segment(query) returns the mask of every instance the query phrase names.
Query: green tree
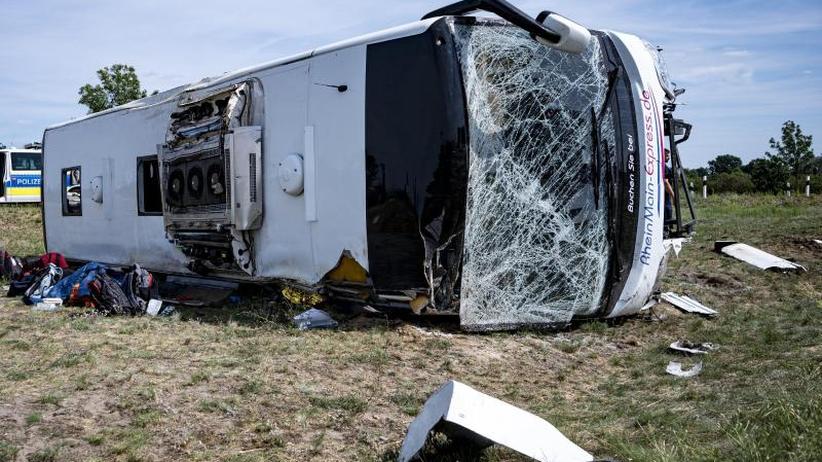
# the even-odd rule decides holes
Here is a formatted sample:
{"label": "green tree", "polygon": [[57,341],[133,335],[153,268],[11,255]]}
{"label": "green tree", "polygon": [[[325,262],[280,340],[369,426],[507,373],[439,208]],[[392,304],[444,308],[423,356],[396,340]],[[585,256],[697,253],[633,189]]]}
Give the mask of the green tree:
{"label": "green tree", "polygon": [[95,113],[121,105],[147,96],[146,91],[141,89],[140,82],[135,70],[132,66],[121,64],[115,64],[110,67],[106,67],[96,71],[101,84],[95,85],[87,84],[81,87],[79,91],[80,98],[79,103],[89,107],[89,113]]}
{"label": "green tree", "polygon": [[818,174],[822,174],[822,155],[815,157],[811,163],[810,167],[809,172],[816,175]]}
{"label": "green tree", "polygon": [[739,157],[729,154],[718,155],[714,160],[709,161],[708,166],[711,174],[715,175],[725,173],[731,173],[741,168],[742,166],[742,161]]}
{"label": "green tree", "polygon": [[752,160],[748,165],[750,172],[751,180],[756,191],[777,193],[785,190],[786,184],[790,177],[790,173],[789,169],[781,159],[773,156],[766,155],[766,157]]}
{"label": "green tree", "polygon": [[688,169],[688,173],[692,173],[700,178],[706,176],[710,173],[708,169],[704,167],[697,167],[699,168],[692,169]]}
{"label": "green tree", "polygon": [[798,185],[802,174],[808,173],[814,158],[812,147],[812,135],[805,135],[798,124],[790,120],[783,123],[781,140],[777,141],[773,138],[770,139],[770,146],[775,152],[766,154],[769,159],[778,159],[787,167],[789,174],[793,179],[792,183],[794,186]]}

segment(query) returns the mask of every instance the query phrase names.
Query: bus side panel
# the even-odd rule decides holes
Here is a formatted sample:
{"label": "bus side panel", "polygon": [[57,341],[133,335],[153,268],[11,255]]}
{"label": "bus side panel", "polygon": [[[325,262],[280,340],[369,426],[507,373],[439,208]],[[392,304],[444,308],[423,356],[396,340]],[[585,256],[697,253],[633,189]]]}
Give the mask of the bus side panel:
{"label": "bus side panel", "polygon": [[[321,55],[287,69],[276,69],[261,75],[266,99],[265,176],[265,216],[262,228],[257,235],[255,247],[259,277],[293,279],[307,283],[315,283],[336,266],[345,250],[363,267],[367,269],[367,247],[365,225],[365,136],[364,131],[365,89],[365,46],[357,46]],[[280,186],[277,174],[280,161],[295,153],[303,156],[304,192],[296,196],[288,195]],[[338,89],[339,85],[345,85],[345,92]]]}
{"label": "bus side panel", "polygon": [[255,257],[258,276],[266,278],[292,278],[307,281],[315,276],[311,261],[312,252],[309,238],[309,224],[305,219],[305,195],[293,196],[282,191],[277,178],[279,163],[292,154],[304,155],[304,132],[307,121],[308,79],[309,65],[305,62],[267,71],[260,75],[265,99],[265,122],[263,146],[264,204],[264,215],[261,229],[255,233]]}
{"label": "bus side panel", "polygon": [[[47,236],[48,251],[62,252],[67,258],[123,265],[138,263],[154,270],[170,272],[186,272],[184,258],[165,237],[163,216],[137,216],[137,157],[156,154],[156,145],[163,143],[170,115],[175,106],[172,102],[160,105],[140,110],[124,110],[48,130],[44,136],[46,148],[44,155],[44,220]],[[62,207],[64,182],[61,170],[79,166],[81,170],[81,216],[64,216]],[[102,188],[102,203],[93,201],[91,184],[95,177],[100,177]]]}

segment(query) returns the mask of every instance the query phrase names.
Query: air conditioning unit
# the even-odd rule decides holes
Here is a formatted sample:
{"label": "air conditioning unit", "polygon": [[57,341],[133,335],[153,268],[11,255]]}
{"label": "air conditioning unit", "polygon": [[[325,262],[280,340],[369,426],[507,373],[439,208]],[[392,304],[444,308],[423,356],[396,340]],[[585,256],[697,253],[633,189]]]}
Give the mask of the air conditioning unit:
{"label": "air conditioning unit", "polygon": [[245,126],[235,128],[226,138],[226,147],[230,161],[232,200],[231,209],[232,221],[235,229],[242,231],[259,229],[262,223],[263,212],[262,189],[262,131],[260,126]]}
{"label": "air conditioning unit", "polygon": [[259,229],[263,224],[262,160],[262,97],[254,80],[213,90],[205,90],[185,95],[178,104],[179,110],[171,114],[165,144],[159,146],[164,202],[163,215],[167,236],[189,260],[189,269],[199,273],[242,271],[253,276],[255,269],[253,258],[253,235],[247,231]]}

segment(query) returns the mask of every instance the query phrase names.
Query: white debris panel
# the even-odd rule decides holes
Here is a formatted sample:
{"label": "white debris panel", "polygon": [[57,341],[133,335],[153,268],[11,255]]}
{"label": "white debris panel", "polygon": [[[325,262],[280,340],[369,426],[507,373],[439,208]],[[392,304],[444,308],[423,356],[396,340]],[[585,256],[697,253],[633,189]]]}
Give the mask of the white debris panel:
{"label": "white debris panel", "polygon": [[718,251],[741,261],[743,261],[763,270],[786,271],[808,271],[805,267],[768,253],[746,244],[729,241],[719,241],[715,243],[715,247]]}
{"label": "white debris panel", "polygon": [[449,381],[430,397],[416,418],[411,424],[398,456],[398,462],[409,462],[422,450],[431,431],[437,428],[457,430],[460,436],[472,436],[478,445],[486,446],[492,443],[500,444],[536,460],[546,462],[588,462],[594,460],[593,456],[572,442],[547,421],[514,406],[480,392],[460,382]]}
{"label": "white debris panel", "polygon": [[[512,328],[528,325],[554,325],[567,323],[576,315],[592,315],[597,311],[606,281],[609,258],[604,166],[600,170],[599,191],[594,191],[592,169],[594,114],[600,115],[607,93],[608,79],[598,40],[592,40],[583,54],[570,54],[541,45],[521,29],[513,27],[454,24],[467,98],[470,130],[470,157],[460,313],[463,327],[469,330]],[[600,135],[601,145],[616,146],[612,116],[609,110],[603,115]]]}
{"label": "white debris panel", "polygon": [[661,299],[679,309],[687,312],[699,314],[707,316],[716,316],[720,313],[687,296],[681,295],[671,292],[667,292],[662,294],[661,295]]}

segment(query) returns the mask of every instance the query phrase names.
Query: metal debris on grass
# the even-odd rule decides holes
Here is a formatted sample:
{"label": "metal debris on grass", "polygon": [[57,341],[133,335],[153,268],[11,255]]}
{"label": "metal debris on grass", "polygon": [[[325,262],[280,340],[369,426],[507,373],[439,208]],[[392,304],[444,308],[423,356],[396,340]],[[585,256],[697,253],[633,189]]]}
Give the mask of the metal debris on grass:
{"label": "metal debris on grass", "polygon": [[173,315],[175,312],[175,307],[172,305],[166,304],[161,300],[157,299],[153,299],[148,302],[146,310],[146,314],[153,317],[167,317]]}
{"label": "metal debris on grass", "polygon": [[674,255],[678,257],[684,244],[690,242],[690,238],[677,238],[673,239],[667,239],[663,241],[664,249],[666,254],[673,249]]}
{"label": "metal debris on grass", "polygon": [[681,363],[676,361],[671,361],[666,368],[666,372],[671,375],[682,378],[691,378],[696,376],[701,373],[703,367],[703,363],[699,362],[689,369],[684,370]]}
{"label": "metal debris on grass", "polygon": [[693,343],[686,340],[681,340],[671,344],[669,348],[675,351],[695,355],[703,355],[717,350],[719,348],[711,343]]}
{"label": "metal debris on grass", "polygon": [[707,316],[716,316],[720,313],[710,308],[689,297],[671,292],[666,292],[661,295],[661,299],[679,309],[687,312],[699,314]]}
{"label": "metal debris on grass", "polygon": [[297,315],[293,319],[294,325],[300,330],[336,328],[338,324],[327,312],[314,308],[312,308]]}
{"label": "metal debris on grass", "polygon": [[769,270],[786,272],[787,271],[808,271],[803,266],[773,255],[751,246],[733,241],[715,241],[715,251],[732,257],[736,259],[750,264],[763,270]]}
{"label": "metal debris on grass", "polygon": [[587,462],[594,460],[593,456],[572,442],[548,422],[528,412],[478,391],[464,384],[451,380],[444,385],[429,398],[409,428],[398,457],[398,462],[406,462],[415,458],[425,445],[430,433],[436,429],[451,437],[462,437],[482,448],[497,443],[539,461]]}

